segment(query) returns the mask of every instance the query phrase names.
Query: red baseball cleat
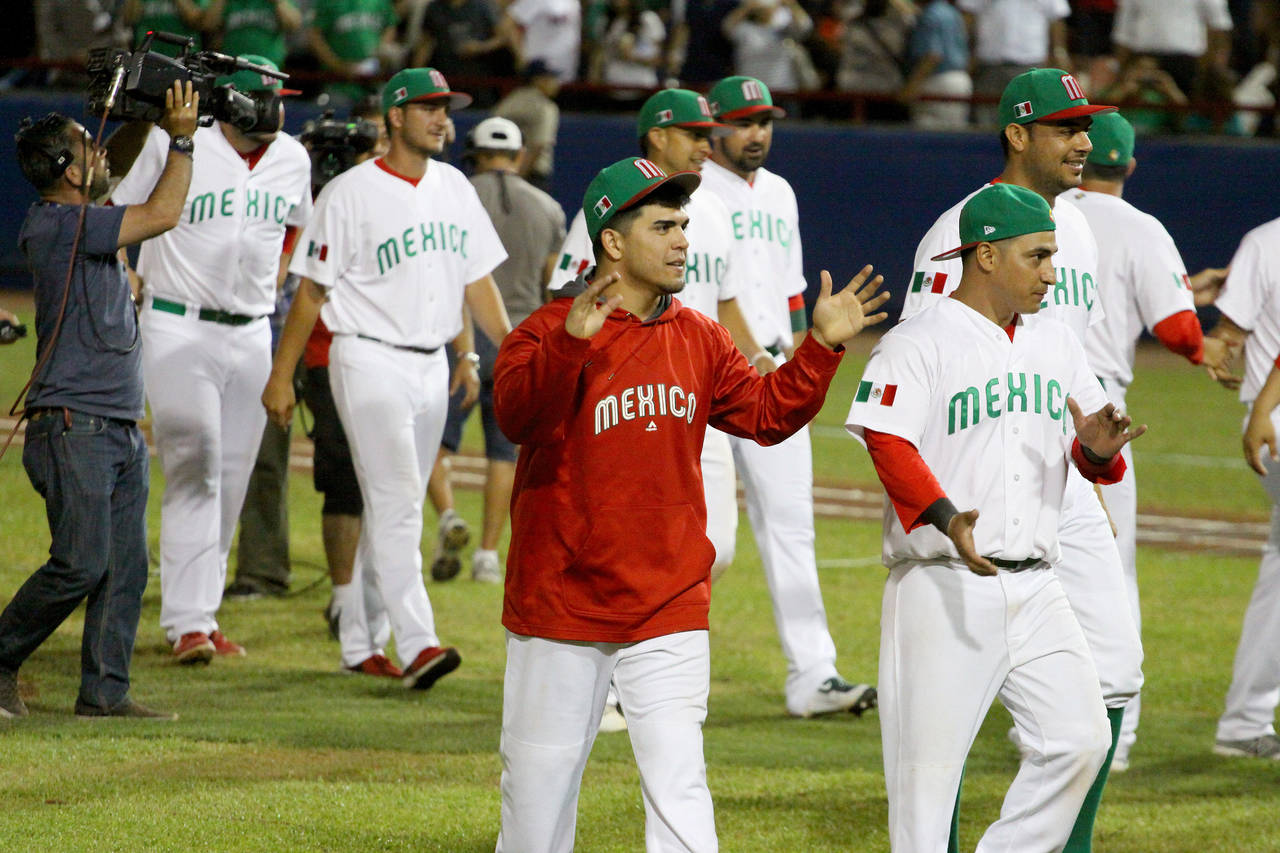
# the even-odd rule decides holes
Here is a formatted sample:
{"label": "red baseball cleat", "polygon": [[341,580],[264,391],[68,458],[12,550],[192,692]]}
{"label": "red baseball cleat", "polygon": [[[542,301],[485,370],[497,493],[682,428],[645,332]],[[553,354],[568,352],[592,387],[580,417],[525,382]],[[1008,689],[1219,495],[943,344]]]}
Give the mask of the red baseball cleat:
{"label": "red baseball cleat", "polygon": [[423,690],[428,689],[440,678],[457,669],[461,661],[460,655],[454,647],[429,647],[420,652],[409,667],[404,671],[403,680],[404,685],[409,688]]}
{"label": "red baseball cleat", "polygon": [[344,667],[346,671],[380,677],[403,678],[405,673],[396,666],[385,656],[381,654],[375,654],[356,665]]}
{"label": "red baseball cleat", "polygon": [[220,630],[215,630],[210,634],[208,638],[217,654],[223,656],[232,656],[243,657],[247,654],[244,647],[231,641]]}

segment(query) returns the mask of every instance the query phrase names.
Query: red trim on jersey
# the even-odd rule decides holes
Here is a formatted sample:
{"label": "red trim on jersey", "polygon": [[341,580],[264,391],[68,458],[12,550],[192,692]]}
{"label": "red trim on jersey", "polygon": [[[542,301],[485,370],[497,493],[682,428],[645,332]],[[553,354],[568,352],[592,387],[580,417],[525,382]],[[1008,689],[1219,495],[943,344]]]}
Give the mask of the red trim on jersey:
{"label": "red trim on jersey", "polygon": [[422,178],[412,178],[404,175],[396,171],[386,164],[384,158],[379,157],[374,161],[377,166],[389,174],[407,182],[416,187]]}
{"label": "red trim on jersey", "polygon": [[1191,310],[1185,310],[1169,316],[1155,325],[1151,330],[1165,347],[1177,354],[1185,356],[1192,364],[1201,364],[1204,354],[1203,333],[1195,312]]}
{"label": "red trim on jersey", "polygon": [[269,141],[248,152],[237,152],[241,158],[251,171],[256,166],[271,144]]}
{"label": "red trim on jersey", "polygon": [[1011,323],[1004,327],[1004,330],[1008,336],[1011,342],[1013,341],[1016,328],[1018,324],[1019,315],[1015,313]]}
{"label": "red trim on jersey", "polygon": [[1101,485],[1111,485],[1121,481],[1126,470],[1127,466],[1121,454],[1117,453],[1106,463],[1102,465],[1094,464],[1084,457],[1082,446],[1078,438],[1074,438],[1071,449],[1071,456],[1081,474],[1089,481]]}
{"label": "red trim on jersey", "polygon": [[864,437],[877,474],[883,485],[903,528],[908,532],[927,523],[920,518],[932,504],[946,496],[935,476],[912,443],[896,435],[865,429]]}
{"label": "red trim on jersey", "polygon": [[788,298],[788,310],[791,311],[802,310],[805,306],[803,294],[797,294]]}
{"label": "red trim on jersey", "polygon": [[297,239],[300,233],[300,228],[297,226],[286,226],[283,244],[283,253],[292,253],[296,245]]}

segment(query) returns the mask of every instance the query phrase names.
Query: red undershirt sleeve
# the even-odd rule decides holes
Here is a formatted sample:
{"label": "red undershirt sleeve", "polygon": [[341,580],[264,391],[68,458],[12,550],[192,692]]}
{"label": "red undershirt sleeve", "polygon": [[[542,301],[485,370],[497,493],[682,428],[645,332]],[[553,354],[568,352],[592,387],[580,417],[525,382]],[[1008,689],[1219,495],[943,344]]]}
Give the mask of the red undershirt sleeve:
{"label": "red undershirt sleeve", "polygon": [[932,521],[923,517],[930,507],[938,501],[947,499],[945,493],[914,445],[906,439],[887,433],[866,429],[863,435],[877,475],[883,484],[900,522],[907,533]]}
{"label": "red undershirt sleeve", "polygon": [[283,253],[291,253],[296,245],[297,238],[301,232],[299,226],[286,226],[286,228],[283,245]]}
{"label": "red undershirt sleeve", "polygon": [[796,294],[788,298],[788,307],[792,332],[804,332],[807,328],[807,319],[803,294]]}
{"label": "red undershirt sleeve", "polygon": [[1165,347],[1174,353],[1185,356],[1192,364],[1200,364],[1203,359],[1203,333],[1195,312],[1190,310],[1186,310],[1174,314],[1157,323],[1152,330]]}
{"label": "red undershirt sleeve", "polygon": [[1077,437],[1072,441],[1071,456],[1081,474],[1089,481],[1101,485],[1109,485],[1119,483],[1128,467],[1121,454],[1117,453],[1110,459],[1101,464],[1090,461],[1085,455],[1083,447]]}

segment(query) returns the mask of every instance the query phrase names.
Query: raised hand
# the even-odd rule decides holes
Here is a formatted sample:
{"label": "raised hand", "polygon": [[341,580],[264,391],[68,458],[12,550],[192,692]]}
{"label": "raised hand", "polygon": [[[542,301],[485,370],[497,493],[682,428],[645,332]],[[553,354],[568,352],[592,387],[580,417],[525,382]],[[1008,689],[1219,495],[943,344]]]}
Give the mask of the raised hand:
{"label": "raised hand", "polygon": [[590,339],[602,329],[606,319],[611,312],[621,305],[624,297],[620,294],[614,294],[601,301],[601,296],[606,289],[621,279],[621,275],[615,272],[598,278],[573,300],[572,306],[565,320],[565,330],[574,337],[581,339]]}
{"label": "raised hand", "polygon": [[884,279],[878,274],[868,282],[873,268],[868,264],[837,294],[832,294],[832,281],[829,271],[823,270],[820,275],[820,293],[813,312],[813,327],[811,333],[818,342],[829,349],[834,349],[856,336],[863,328],[881,322],[888,317],[886,312],[872,313],[889,299],[889,292],[876,293]]}
{"label": "raised hand", "polygon": [[1147,428],[1145,424],[1130,429],[1132,422],[1130,417],[1117,410],[1113,403],[1108,403],[1101,409],[1091,415],[1085,416],[1073,397],[1068,396],[1067,405],[1074,422],[1076,435],[1082,445],[1090,450],[1094,455],[1103,459],[1109,459],[1121,450],[1124,445],[1145,433]]}
{"label": "raised hand", "polygon": [[971,572],[981,576],[995,576],[999,568],[977,552],[973,536],[973,531],[980,513],[976,508],[958,513],[952,517],[947,526],[947,534]]}
{"label": "raised hand", "polygon": [[171,137],[193,135],[198,125],[199,93],[193,90],[190,80],[185,82],[185,86],[181,81],[175,80],[172,87],[165,94],[165,114],[157,124]]}

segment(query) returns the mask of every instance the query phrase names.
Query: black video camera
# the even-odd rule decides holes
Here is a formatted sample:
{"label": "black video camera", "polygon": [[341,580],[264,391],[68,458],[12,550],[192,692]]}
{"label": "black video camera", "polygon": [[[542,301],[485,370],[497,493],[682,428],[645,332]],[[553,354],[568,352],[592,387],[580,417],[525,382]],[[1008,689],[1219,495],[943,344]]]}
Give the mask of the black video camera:
{"label": "black video camera", "polygon": [[[150,32],[134,52],[113,48],[99,48],[90,52],[87,68],[90,77],[89,110],[97,116],[108,110],[108,117],[115,120],[156,122],[164,116],[166,93],[176,81],[191,81],[193,90],[199,94],[200,124],[207,126],[215,120],[227,122],[245,133],[274,132],[280,128],[280,96],[274,93],[241,93],[228,84],[216,85],[218,77],[246,69],[283,80],[286,74],[214,51],[192,52],[193,39],[162,32]],[[180,45],[183,49],[176,58],[148,50],[154,40]]]}
{"label": "black video camera", "polygon": [[309,149],[312,166],[312,193],[317,194],[330,180],[353,166],[358,156],[372,150],[378,141],[379,131],[376,123],[360,117],[345,121],[334,118],[334,111],[330,108],[319,119],[307,121],[300,136],[302,143]]}

